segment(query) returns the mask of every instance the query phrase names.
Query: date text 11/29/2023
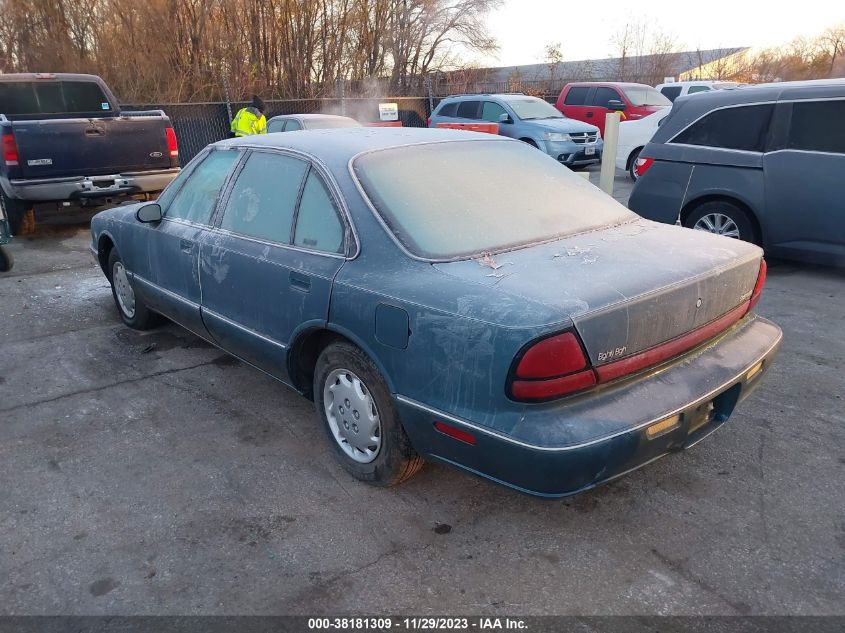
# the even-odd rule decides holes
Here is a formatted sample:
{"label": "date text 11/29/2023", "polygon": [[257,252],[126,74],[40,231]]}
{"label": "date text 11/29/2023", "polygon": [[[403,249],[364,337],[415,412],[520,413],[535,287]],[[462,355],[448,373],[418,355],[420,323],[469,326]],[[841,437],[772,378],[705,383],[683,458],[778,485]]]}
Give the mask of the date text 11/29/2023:
{"label": "date text 11/29/2023", "polygon": [[524,630],[528,628],[526,622],[520,618],[496,617],[401,617],[397,618],[383,617],[336,617],[332,618],[308,618],[308,630],[384,631],[395,630],[425,630],[429,631],[464,630]]}

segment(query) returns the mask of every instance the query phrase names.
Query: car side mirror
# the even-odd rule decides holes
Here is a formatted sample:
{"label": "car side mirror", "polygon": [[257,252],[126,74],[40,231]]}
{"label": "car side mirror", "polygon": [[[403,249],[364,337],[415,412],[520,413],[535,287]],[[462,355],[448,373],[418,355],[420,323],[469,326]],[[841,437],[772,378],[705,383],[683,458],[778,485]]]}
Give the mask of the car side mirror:
{"label": "car side mirror", "polygon": [[157,203],[149,203],[137,208],[136,215],[137,220],[143,223],[160,222],[163,216],[161,206]]}
{"label": "car side mirror", "polygon": [[513,124],[513,120],[508,113],[504,113],[499,116],[499,123],[509,124]]}
{"label": "car side mirror", "polygon": [[624,102],[617,100],[610,100],[607,105],[608,109],[614,111],[623,111],[626,109],[626,105]]}

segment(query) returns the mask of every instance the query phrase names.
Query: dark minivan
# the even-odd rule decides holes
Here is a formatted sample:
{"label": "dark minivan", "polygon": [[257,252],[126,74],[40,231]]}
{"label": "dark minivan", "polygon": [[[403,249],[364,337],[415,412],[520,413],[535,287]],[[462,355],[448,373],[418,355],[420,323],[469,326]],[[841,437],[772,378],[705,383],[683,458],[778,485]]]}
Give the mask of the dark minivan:
{"label": "dark minivan", "polygon": [[746,240],[761,245],[772,256],[824,264],[845,265],[845,80],[819,80],[758,85],[679,98],[649,144],[643,150],[635,168],[639,176],[630,197],[629,208],[644,217]]}

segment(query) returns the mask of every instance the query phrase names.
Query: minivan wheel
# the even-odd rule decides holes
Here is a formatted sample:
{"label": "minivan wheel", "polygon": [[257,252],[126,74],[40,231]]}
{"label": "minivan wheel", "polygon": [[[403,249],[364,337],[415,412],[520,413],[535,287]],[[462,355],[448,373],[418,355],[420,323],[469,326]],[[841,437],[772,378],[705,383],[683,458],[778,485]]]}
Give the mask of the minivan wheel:
{"label": "minivan wheel", "polygon": [[643,148],[637,148],[631,155],[629,159],[629,169],[628,167],[629,177],[634,181],[638,181],[638,176],[635,171],[636,163]]}
{"label": "minivan wheel", "polygon": [[413,448],[396,413],[387,385],[372,361],[358,348],[347,342],[331,343],[320,355],[315,366],[313,389],[315,406],[336,458],[347,472],[361,481],[383,487],[395,485],[413,476],[423,465],[423,460]]}
{"label": "minivan wheel", "polygon": [[713,201],[702,204],[692,211],[683,226],[741,240],[751,242],[755,241],[755,236],[753,226],[746,213],[739,206],[727,201]]}

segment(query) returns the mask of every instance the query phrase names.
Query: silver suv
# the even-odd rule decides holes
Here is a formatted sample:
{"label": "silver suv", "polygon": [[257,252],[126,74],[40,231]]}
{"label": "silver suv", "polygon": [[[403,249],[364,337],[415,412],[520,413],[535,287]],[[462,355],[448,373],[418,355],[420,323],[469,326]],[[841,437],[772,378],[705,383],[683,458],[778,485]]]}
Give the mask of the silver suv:
{"label": "silver suv", "polygon": [[457,123],[490,122],[499,124],[499,134],[526,142],[542,150],[560,162],[571,167],[585,166],[600,161],[603,148],[603,143],[598,127],[563,116],[555,107],[540,98],[520,94],[484,94],[452,96],[443,99],[430,117],[429,127],[436,127],[438,123]]}

